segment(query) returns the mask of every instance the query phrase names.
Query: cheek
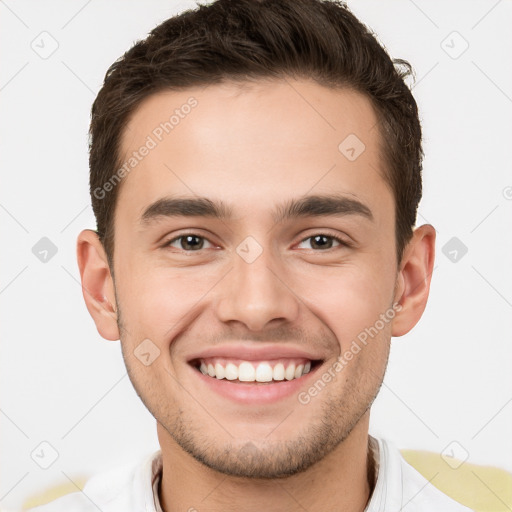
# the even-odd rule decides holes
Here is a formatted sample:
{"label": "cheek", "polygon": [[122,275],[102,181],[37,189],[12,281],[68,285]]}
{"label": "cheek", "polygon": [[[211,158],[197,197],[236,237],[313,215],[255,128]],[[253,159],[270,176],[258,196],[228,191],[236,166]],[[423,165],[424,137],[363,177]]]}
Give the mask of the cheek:
{"label": "cheek", "polygon": [[219,279],[218,274],[208,273],[203,271],[197,267],[166,269],[141,264],[124,268],[121,275],[130,277],[121,277],[118,287],[118,291],[123,313],[123,321],[132,332],[138,330],[146,337],[164,342],[166,333],[180,324],[185,324],[187,320],[187,315],[192,314]]}
{"label": "cheek", "polygon": [[[390,276],[389,272],[369,272],[360,268],[338,268],[326,275],[316,275],[313,281],[307,281],[309,286],[305,286],[304,275],[302,279],[301,290],[304,301],[315,315],[319,317],[333,332],[340,344],[340,350],[344,351],[350,346],[351,342],[367,330],[372,328],[383,314],[389,309],[394,283],[389,277],[384,280],[382,276]],[[378,327],[384,336],[389,325],[382,326],[379,321]]]}

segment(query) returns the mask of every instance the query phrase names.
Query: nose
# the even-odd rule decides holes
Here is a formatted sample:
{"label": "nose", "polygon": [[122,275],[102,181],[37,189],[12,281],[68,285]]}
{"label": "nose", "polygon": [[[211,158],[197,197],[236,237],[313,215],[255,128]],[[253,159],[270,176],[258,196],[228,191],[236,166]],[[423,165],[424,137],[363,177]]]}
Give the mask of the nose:
{"label": "nose", "polygon": [[253,261],[244,259],[238,253],[234,253],[232,269],[223,281],[216,307],[216,313],[220,321],[226,322],[237,321],[245,324],[246,328],[252,331],[261,331],[272,321],[282,321],[295,322],[299,313],[300,299],[295,295],[289,285],[278,261],[272,257],[271,251],[264,249],[260,255]]}

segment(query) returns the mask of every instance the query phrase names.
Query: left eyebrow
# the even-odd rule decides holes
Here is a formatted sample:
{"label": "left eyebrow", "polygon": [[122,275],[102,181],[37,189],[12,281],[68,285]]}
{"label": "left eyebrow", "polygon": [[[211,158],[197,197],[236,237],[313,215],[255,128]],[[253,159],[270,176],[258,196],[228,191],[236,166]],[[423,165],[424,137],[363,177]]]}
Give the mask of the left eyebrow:
{"label": "left eyebrow", "polygon": [[[358,200],[347,197],[343,195],[336,194],[332,195],[313,195],[291,200],[275,208],[271,215],[274,222],[279,223],[291,219],[309,217],[359,215],[373,221],[373,215],[369,207]],[[233,217],[233,208],[222,201],[214,201],[205,197],[165,197],[157,200],[145,209],[140,219],[142,224],[148,225],[162,217],[190,217],[195,216],[215,218],[227,221]]]}
{"label": "left eyebrow", "polygon": [[303,198],[291,200],[283,205],[277,207],[273,217],[274,222],[278,223],[293,218],[305,217],[334,216],[359,215],[364,217],[371,221],[375,220],[369,207],[358,200],[341,195],[334,194],[332,195],[317,195],[307,196]]}

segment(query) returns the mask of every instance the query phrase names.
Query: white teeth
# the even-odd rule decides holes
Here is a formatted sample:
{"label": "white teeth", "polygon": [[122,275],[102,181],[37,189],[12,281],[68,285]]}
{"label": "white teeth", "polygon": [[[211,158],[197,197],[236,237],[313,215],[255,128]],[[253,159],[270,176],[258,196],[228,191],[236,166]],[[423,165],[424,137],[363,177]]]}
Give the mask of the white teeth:
{"label": "white teeth", "polygon": [[238,378],[240,381],[244,381],[248,382],[255,381],[256,372],[254,368],[251,363],[247,362],[244,362],[239,365],[239,372]]}
{"label": "white teeth", "polygon": [[223,366],[219,363],[216,363],[215,366],[215,370],[216,378],[219,379],[223,379],[225,376],[225,370]]}
{"label": "white teeth", "polygon": [[288,380],[292,380],[295,376],[295,364],[291,364],[286,368],[285,375],[285,379]]}
{"label": "white teeth", "polygon": [[299,364],[291,363],[286,366],[282,363],[277,363],[273,368],[269,362],[252,363],[247,361],[241,362],[238,366],[231,362],[225,364],[218,362],[214,364],[201,361],[199,368],[202,374],[218,379],[237,380],[244,382],[261,382],[282,381],[286,379],[288,381],[298,378],[310,372],[311,368],[311,361],[307,361],[306,364]]}
{"label": "white teeth", "polygon": [[279,363],[274,367],[273,372],[273,379],[277,381],[281,381],[284,380],[285,372],[284,365],[281,363]]}
{"label": "white teeth", "polygon": [[267,382],[272,381],[273,377],[273,371],[271,366],[267,363],[261,363],[257,366],[256,371],[256,381],[259,382]]}
{"label": "white teeth", "polygon": [[233,380],[238,379],[238,367],[232,363],[228,363],[226,366],[225,371],[225,378],[228,380]]}

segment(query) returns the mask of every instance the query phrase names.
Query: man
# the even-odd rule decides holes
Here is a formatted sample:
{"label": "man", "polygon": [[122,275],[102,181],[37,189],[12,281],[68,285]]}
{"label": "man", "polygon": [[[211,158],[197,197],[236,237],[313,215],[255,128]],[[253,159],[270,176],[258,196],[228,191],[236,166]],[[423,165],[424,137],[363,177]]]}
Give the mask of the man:
{"label": "man", "polygon": [[409,67],[405,61],[392,61],[368,30],[339,2],[312,0],[221,0],[166,20],[110,67],[92,110],[90,157],[92,205],[97,219],[97,231],[83,230],[78,237],[77,252],[85,302],[102,338],[120,341],[127,370],[138,395],[156,419],[160,451],[138,464],[91,478],[82,492],[67,495],[37,510],[165,511],[461,511],[470,510],[443,494],[405,462],[392,443],[368,435],[369,413],[386,371],[391,337],[408,333],[420,319],[427,301],[434,258],[435,230],[429,224],[414,228],[421,191],[421,130],[415,101],[404,82]]}

